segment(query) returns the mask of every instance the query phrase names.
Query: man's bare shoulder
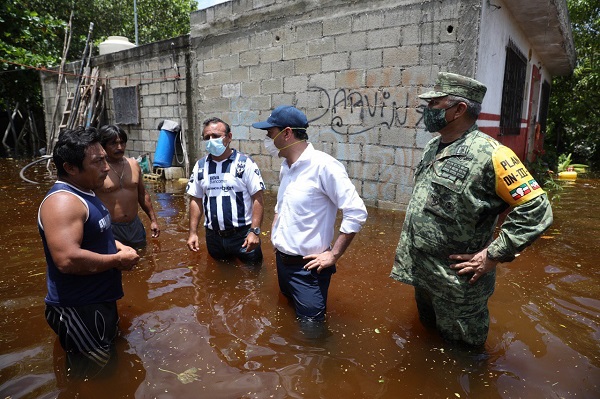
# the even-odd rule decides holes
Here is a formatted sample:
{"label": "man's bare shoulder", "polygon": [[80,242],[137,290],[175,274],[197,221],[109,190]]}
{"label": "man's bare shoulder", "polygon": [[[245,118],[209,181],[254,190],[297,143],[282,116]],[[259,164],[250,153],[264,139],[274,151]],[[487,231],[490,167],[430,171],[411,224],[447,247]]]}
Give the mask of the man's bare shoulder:
{"label": "man's bare shoulder", "polygon": [[57,213],[65,214],[65,213],[76,216],[81,215],[85,215],[87,211],[86,207],[81,198],[80,198],[74,193],[64,191],[60,191],[52,194],[45,199],[40,208],[42,218],[46,215],[59,214]]}
{"label": "man's bare shoulder", "polygon": [[135,158],[131,157],[124,157],[124,158],[128,163],[132,170],[132,171],[137,172],[138,172],[141,170],[140,166]]}

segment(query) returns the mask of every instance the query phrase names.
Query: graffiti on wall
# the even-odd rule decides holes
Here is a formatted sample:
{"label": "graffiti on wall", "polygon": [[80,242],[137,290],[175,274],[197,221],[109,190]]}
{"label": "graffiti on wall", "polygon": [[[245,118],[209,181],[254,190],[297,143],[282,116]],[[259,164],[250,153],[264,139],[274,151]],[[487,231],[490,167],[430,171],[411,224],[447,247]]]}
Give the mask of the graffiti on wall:
{"label": "graffiti on wall", "polygon": [[[389,90],[378,90],[371,94],[352,89],[339,88],[332,97],[327,90],[320,87],[309,87],[309,91],[318,92],[322,94],[326,100],[323,113],[310,121],[311,122],[320,120],[330,114],[331,118],[328,124],[335,133],[353,135],[364,133],[379,126],[383,126],[388,128],[405,126],[407,122],[409,102],[408,93],[402,99],[394,98]],[[357,113],[361,128],[351,132],[344,127],[354,123],[345,122],[348,113],[352,114]],[[420,105],[417,109],[419,117],[415,125],[419,125],[422,119],[422,110],[425,105]]]}

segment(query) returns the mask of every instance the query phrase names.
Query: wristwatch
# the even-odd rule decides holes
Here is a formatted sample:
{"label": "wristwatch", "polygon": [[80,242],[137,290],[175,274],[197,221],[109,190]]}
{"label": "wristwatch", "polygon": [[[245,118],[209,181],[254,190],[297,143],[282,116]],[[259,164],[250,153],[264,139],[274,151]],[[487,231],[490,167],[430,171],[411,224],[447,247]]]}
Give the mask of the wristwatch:
{"label": "wristwatch", "polygon": [[248,230],[258,236],[260,236],[260,231],[261,233],[260,227],[256,227],[252,228],[252,227]]}

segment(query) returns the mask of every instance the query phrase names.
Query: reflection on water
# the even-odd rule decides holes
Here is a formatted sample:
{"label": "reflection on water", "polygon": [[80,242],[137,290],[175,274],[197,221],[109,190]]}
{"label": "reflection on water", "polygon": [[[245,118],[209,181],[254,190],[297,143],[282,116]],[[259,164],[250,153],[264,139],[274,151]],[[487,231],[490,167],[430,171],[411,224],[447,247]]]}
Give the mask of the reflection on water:
{"label": "reflection on water", "polygon": [[0,272],[0,397],[47,398],[152,398],[156,397],[257,398],[367,398],[458,397],[463,398],[568,397],[597,398],[600,378],[600,294],[598,270],[600,217],[595,210],[600,204],[600,180],[580,180],[565,188],[555,209],[555,223],[548,232],[512,263],[499,266],[496,291],[490,300],[491,328],[485,351],[467,352],[442,343],[435,331],[426,330],[419,322],[411,288],[388,278],[404,214],[370,208],[369,220],[339,264],[329,292],[327,335],[316,341],[304,335],[298,327],[293,309],[278,292],[274,257],[269,239],[274,196],[266,196],[263,248],[265,258],[261,268],[213,261],[204,250],[194,254],[186,248],[187,212],[183,184],[166,182],[147,184],[153,196],[162,231],[159,239],[150,239],[137,269],[124,275],[125,297],[119,302],[121,336],[117,343],[117,372],[96,381],[65,381],[64,376],[64,353],[44,319],[45,265],[35,218],[39,202],[51,184],[43,164],[29,169],[26,177],[42,182],[37,186],[19,180],[19,169],[29,161],[0,161],[0,214],[2,218],[0,250],[5,260]]}

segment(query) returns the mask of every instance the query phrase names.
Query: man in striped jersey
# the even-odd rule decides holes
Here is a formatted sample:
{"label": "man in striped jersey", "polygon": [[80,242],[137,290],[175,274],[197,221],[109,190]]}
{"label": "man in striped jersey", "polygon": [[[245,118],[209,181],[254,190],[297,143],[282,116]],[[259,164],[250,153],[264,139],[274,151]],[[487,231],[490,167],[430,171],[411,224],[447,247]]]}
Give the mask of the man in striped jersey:
{"label": "man in striped jersey", "polygon": [[214,117],[204,121],[202,135],[208,154],[195,164],[186,191],[191,196],[190,201],[189,233],[187,243],[189,249],[196,252],[200,247],[197,230],[202,214],[205,216],[206,244],[208,252],[213,258],[221,260],[236,258],[245,263],[254,264],[260,263],[263,257],[260,239],[260,229],[263,218],[263,192],[265,188],[259,168],[251,158],[231,147],[232,135],[229,125],[221,119]]}

